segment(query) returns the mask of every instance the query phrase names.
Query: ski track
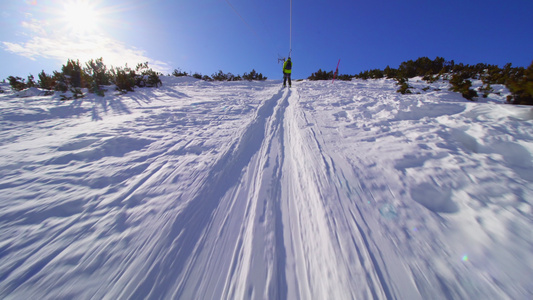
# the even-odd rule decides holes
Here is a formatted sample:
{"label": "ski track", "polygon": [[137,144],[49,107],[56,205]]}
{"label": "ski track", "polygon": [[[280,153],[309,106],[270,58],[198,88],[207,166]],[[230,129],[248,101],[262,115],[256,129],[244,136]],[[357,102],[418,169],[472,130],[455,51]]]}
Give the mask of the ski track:
{"label": "ski track", "polygon": [[[15,109],[6,112],[1,124],[9,131],[1,135],[0,152],[7,158],[0,168],[0,189],[6,199],[1,201],[0,296],[7,299],[456,299],[526,299],[533,290],[524,280],[511,287],[498,282],[507,275],[491,274],[506,259],[502,258],[484,267],[477,261],[474,269],[457,260],[459,248],[446,242],[461,237],[453,218],[437,213],[458,211],[458,204],[450,200],[438,207],[424,201],[423,195],[435,196],[438,191],[431,183],[405,181],[401,176],[414,176],[412,170],[432,160],[449,159],[448,153],[390,158],[395,174],[373,160],[373,141],[390,138],[393,143],[379,146],[395,148],[394,139],[408,139],[411,132],[395,133],[394,122],[410,122],[410,128],[431,142],[434,137],[452,135],[458,139],[458,146],[435,143],[442,153],[448,149],[474,149],[478,152],[500,151],[497,147],[481,146],[465,132],[448,127],[450,118],[466,111],[481,117],[483,111],[453,102],[440,106],[421,106],[423,95],[412,103],[397,101],[387,90],[395,87],[386,81],[353,91],[361,83],[339,83],[340,89],[319,88],[327,83],[296,83],[292,89],[281,89],[278,82],[223,85],[191,80],[173,82],[167,79],[164,90],[146,89],[130,95],[72,101],[70,105],[49,109],[28,105],[24,116]],[[511,156],[504,156],[517,175],[510,182],[531,177],[529,172],[517,167]],[[513,240],[531,251],[532,239],[518,234]],[[362,148],[348,149],[340,145],[345,138]],[[427,133],[430,122],[440,122],[435,134]],[[432,120],[414,123],[421,115],[432,114]],[[71,116],[90,117],[90,122],[77,122]],[[512,252],[499,252],[516,265]],[[418,204],[402,202],[409,193]],[[525,275],[530,271],[528,263],[518,269]],[[17,126],[28,131],[27,135],[18,134]],[[515,152],[525,156],[521,147],[515,146]],[[388,121],[368,121],[386,116]],[[515,129],[526,140],[529,134]],[[527,216],[517,222],[531,223]],[[486,260],[496,254],[485,252]],[[461,168],[475,167],[465,162]],[[332,122],[343,124],[332,128]]]}

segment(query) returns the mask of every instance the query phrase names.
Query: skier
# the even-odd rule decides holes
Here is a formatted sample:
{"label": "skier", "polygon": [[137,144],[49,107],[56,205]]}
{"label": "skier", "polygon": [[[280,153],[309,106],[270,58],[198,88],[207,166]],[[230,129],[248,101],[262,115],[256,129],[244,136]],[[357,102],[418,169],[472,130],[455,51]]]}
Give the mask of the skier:
{"label": "skier", "polygon": [[284,78],[283,87],[286,87],[287,78],[288,79],[289,85],[290,88],[291,86],[291,76],[292,66],[292,62],[290,57],[288,57],[287,61],[284,62],[283,67],[283,72]]}

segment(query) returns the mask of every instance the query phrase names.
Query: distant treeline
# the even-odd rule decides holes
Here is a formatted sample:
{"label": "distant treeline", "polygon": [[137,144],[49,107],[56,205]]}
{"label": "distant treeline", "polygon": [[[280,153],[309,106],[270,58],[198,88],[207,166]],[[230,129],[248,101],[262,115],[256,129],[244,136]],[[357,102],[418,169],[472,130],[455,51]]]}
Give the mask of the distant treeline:
{"label": "distant treeline", "polygon": [[[38,74],[38,81],[31,73],[26,79],[19,77],[10,76],[7,78],[13,90],[18,91],[33,87],[38,87],[49,91],[72,92],[74,98],[84,97],[81,89],[87,88],[90,94],[92,92],[103,97],[106,90],[103,86],[115,85],[117,90],[123,92],[134,91],[134,87],[157,87],[163,84],[159,78],[162,74],[154,71],[148,66],[148,62],[139,64],[134,69],[127,66],[123,67],[112,67],[108,68],[104,63],[102,57],[95,60],[91,59],[83,65],[77,60],[68,59],[67,63],[61,67],[61,71],[55,71],[51,74],[48,74],[43,71]],[[226,81],[249,80],[266,80],[267,78],[254,70],[241,76],[219,71],[211,76],[203,76],[197,73],[190,75],[177,69],[171,74],[178,77],[183,76],[189,76],[208,81]]]}
{"label": "distant treeline", "polygon": [[258,73],[254,68],[250,73],[244,73],[244,75],[235,75],[231,73],[225,73],[221,70],[215,73],[210,76],[206,75],[202,75],[199,73],[195,73],[191,74],[184,72],[179,69],[175,69],[172,75],[177,77],[188,76],[194,77],[194,78],[206,81],[243,81],[241,80],[254,81],[252,80],[262,81],[267,79],[262,73]]}
{"label": "distant treeline", "polygon": [[[478,92],[472,89],[472,84],[471,79],[478,79],[483,82],[483,86],[478,90],[483,93],[482,97],[486,97],[493,91],[491,85],[496,84],[501,84],[506,86],[512,94],[507,98],[508,102],[514,104],[533,105],[533,62],[528,68],[518,67],[514,67],[509,63],[502,68],[494,65],[480,63],[475,65],[467,65],[460,63],[456,63],[452,60],[447,62],[444,58],[437,57],[433,60],[426,57],[421,57],[414,61],[412,60],[402,62],[398,68],[392,68],[388,66],[383,70],[375,69],[362,72],[356,75],[339,75],[336,79],[343,80],[350,80],[354,78],[367,80],[384,78],[395,79],[398,83],[399,87],[398,92],[405,94],[410,93],[408,79],[418,76],[429,82],[434,82],[439,79],[449,80],[451,86],[451,90],[462,94],[466,99],[473,100],[474,97],[479,97]],[[308,77],[309,80],[329,80],[333,79],[333,71],[328,72],[320,70]]]}

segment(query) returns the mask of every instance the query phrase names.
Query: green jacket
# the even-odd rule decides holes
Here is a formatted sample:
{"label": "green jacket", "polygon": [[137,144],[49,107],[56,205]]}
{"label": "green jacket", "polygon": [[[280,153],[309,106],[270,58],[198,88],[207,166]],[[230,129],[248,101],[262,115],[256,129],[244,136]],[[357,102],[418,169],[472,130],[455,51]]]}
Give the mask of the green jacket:
{"label": "green jacket", "polygon": [[290,74],[292,73],[292,62],[290,58],[283,64],[283,73]]}

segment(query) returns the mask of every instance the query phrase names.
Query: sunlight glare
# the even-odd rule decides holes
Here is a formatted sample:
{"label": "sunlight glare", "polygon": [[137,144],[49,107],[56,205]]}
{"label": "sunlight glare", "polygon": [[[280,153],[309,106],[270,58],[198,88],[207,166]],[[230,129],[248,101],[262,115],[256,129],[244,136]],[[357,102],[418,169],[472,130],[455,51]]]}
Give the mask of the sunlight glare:
{"label": "sunlight glare", "polygon": [[99,20],[99,16],[94,7],[89,1],[77,0],[79,1],[70,1],[64,4],[64,9],[63,13],[65,22],[67,23],[68,29],[75,33],[86,33],[95,31],[97,29]]}

